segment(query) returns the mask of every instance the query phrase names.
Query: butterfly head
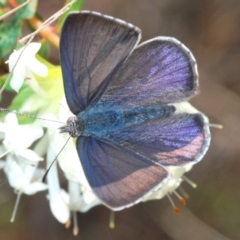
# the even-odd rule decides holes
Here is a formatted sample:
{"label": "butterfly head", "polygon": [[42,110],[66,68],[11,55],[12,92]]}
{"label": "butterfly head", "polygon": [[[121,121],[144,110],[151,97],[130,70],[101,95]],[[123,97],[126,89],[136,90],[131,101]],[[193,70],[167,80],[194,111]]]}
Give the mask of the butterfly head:
{"label": "butterfly head", "polygon": [[67,121],[67,125],[63,126],[58,129],[60,129],[60,133],[68,132],[69,133],[71,137],[79,137],[81,134],[83,130],[83,126],[82,121],[75,116],[71,116],[73,117],[69,117]]}

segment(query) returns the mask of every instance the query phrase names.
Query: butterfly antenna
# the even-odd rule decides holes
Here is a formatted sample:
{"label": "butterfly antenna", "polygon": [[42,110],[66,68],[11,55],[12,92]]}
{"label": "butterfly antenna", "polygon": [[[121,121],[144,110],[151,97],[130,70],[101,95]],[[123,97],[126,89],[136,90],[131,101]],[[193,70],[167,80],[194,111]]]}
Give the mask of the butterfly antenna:
{"label": "butterfly antenna", "polygon": [[3,108],[0,108],[0,111],[4,112],[13,113],[17,115],[27,117],[29,118],[42,120],[49,121],[57,123],[65,124],[64,122],[53,120],[43,118],[37,117],[27,114],[21,113],[11,110]]}
{"label": "butterfly antenna", "polygon": [[50,165],[46,171],[42,179],[43,184],[44,183],[49,172],[52,166],[55,162],[60,154],[63,150],[69,141],[71,137],[70,135],[66,142],[63,146],[59,152]]}

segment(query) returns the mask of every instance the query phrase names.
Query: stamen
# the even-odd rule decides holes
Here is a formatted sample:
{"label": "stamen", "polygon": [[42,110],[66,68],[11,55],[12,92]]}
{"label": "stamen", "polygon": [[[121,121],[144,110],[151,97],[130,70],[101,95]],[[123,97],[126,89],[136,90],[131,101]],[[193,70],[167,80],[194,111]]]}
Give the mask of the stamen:
{"label": "stamen", "polygon": [[182,179],[188,183],[191,187],[196,188],[197,186],[198,185],[191,180],[185,176],[182,176]]}
{"label": "stamen", "polygon": [[21,194],[20,190],[17,195],[17,196],[14,208],[10,221],[10,222],[14,222],[16,215],[20,200]]}
{"label": "stamen", "polygon": [[78,222],[77,217],[77,213],[75,210],[73,213],[73,235],[76,236],[78,235],[79,231]]}
{"label": "stamen", "polygon": [[217,124],[209,123],[209,125],[208,123],[209,127],[215,127],[213,128],[223,129],[223,125],[219,124]]}
{"label": "stamen", "polygon": [[115,227],[115,225],[114,214],[115,216],[114,211],[110,210],[110,216],[109,223],[109,227],[110,229],[114,229]]}
{"label": "stamen", "polygon": [[185,191],[183,187],[180,186],[178,189],[181,193],[185,199],[189,199],[189,194]]}
{"label": "stamen", "polygon": [[69,219],[65,224],[65,228],[68,229],[70,228],[71,224],[71,219]]}
{"label": "stamen", "polygon": [[179,208],[177,207],[176,206],[173,201],[170,195],[168,193],[166,194],[172,206],[174,211],[176,212],[174,213],[180,214],[181,212]]}
{"label": "stamen", "polygon": [[177,191],[173,191],[173,192],[178,198],[181,204],[184,206],[186,205],[186,203],[185,199],[181,196],[180,195]]}

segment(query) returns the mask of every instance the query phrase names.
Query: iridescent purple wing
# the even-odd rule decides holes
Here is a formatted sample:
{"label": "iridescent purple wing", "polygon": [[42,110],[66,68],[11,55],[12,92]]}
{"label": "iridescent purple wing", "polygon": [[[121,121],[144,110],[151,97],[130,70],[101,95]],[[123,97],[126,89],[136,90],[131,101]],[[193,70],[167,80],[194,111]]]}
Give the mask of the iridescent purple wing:
{"label": "iridescent purple wing", "polygon": [[146,121],[140,124],[125,127],[118,131],[116,131],[112,134],[108,133],[107,139],[129,151],[135,153],[162,165],[178,166],[182,166],[190,163],[191,164],[195,163],[201,159],[205,153],[209,145],[210,137],[209,128],[202,115],[203,114],[174,114],[168,117]]}
{"label": "iridescent purple wing", "polygon": [[170,103],[183,101],[194,95],[198,89],[197,69],[194,57],[188,49],[184,45],[174,38],[158,37],[139,45],[132,53],[123,66],[118,75],[109,85],[100,101],[105,103],[108,107],[117,106],[126,108],[138,105],[149,105],[165,103]]}
{"label": "iridescent purple wing", "polygon": [[145,196],[149,194],[154,190],[160,187],[168,176],[168,172],[164,168],[145,158],[139,155],[113,143],[95,139],[91,137],[80,137],[77,141],[77,147],[79,156],[81,160],[84,171],[90,185],[94,192],[105,205],[114,210],[119,210],[137,203]]}
{"label": "iridescent purple wing", "polygon": [[95,102],[100,98],[109,82],[111,82],[127,57],[138,42],[141,36],[140,31],[137,27],[120,20],[94,12],[82,11],[83,12],[70,14],[64,24],[62,31],[60,43],[60,57],[63,75],[65,93],[68,104],[72,112],[76,115],[90,105]]}
{"label": "iridescent purple wing", "polygon": [[[132,25],[97,13],[83,12],[70,15],[65,22],[62,33],[60,47],[61,59],[66,97],[71,111],[77,115],[88,107],[87,112],[104,111],[108,112],[113,109],[119,112],[126,110],[131,111],[132,107],[153,106],[186,100],[195,94],[198,86],[196,65],[193,57],[189,50],[176,40],[172,38],[155,38],[136,47],[140,37],[140,30]],[[170,116],[148,120],[131,125],[121,125],[121,130],[115,130],[105,129],[105,135],[100,131],[100,135],[80,136],[77,141],[77,149],[87,178],[91,187],[96,194],[106,205],[115,210],[119,210],[134,204],[160,186],[169,175],[163,165],[173,165],[177,166],[198,161],[204,155],[209,143],[209,130],[201,114],[171,114]]]}

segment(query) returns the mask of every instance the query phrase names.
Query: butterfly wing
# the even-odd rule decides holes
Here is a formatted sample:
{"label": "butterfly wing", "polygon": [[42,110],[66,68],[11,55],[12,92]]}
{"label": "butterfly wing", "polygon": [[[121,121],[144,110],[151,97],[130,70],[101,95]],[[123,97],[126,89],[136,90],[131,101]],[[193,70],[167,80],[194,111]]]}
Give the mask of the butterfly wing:
{"label": "butterfly wing", "polygon": [[94,12],[82,11],[82,12],[70,14],[66,20],[62,29],[60,44],[60,57],[64,82],[65,95],[69,106],[72,112],[76,115],[81,111],[91,104],[97,101],[103,93],[107,85],[114,77],[134,47],[138,42],[141,36],[140,31],[137,27],[120,20]]}
{"label": "butterfly wing", "polygon": [[[128,58],[117,76],[108,86],[99,102],[103,108],[108,109],[112,108],[118,111],[122,111],[131,109],[137,106],[151,106],[183,101],[191,97],[197,92],[198,84],[198,77],[196,62],[190,51],[176,39],[163,37],[158,37],[142,44],[137,47]],[[202,114],[175,114],[170,116],[151,120],[124,127],[113,133],[109,132],[106,136],[107,139],[129,150],[154,161],[162,165],[183,165],[187,163],[194,163],[200,160],[206,151],[210,140],[209,127]]]}
{"label": "butterfly wing", "polygon": [[[189,50],[176,40],[171,38],[157,38],[140,45],[131,53],[139,40],[140,30],[133,26],[121,21],[95,13],[84,12],[70,15],[63,28],[60,45],[61,59],[66,97],[70,108],[76,115],[81,111],[96,103],[100,103],[102,111],[115,107],[117,109],[129,109],[134,106],[144,106],[183,101],[195,94],[198,86],[196,65],[193,57]],[[183,165],[188,162],[195,162],[201,158],[206,151],[209,141],[209,133],[207,125],[200,114],[190,115],[173,115],[166,118],[156,119],[143,122],[133,126],[126,126],[120,131],[116,131],[103,139],[99,139],[95,136],[80,136],[77,141],[77,149],[87,178],[96,195],[108,206],[116,211],[125,207],[133,205],[156,188],[160,187],[164,180],[169,176],[163,165]],[[96,104],[94,109],[98,109]]]}
{"label": "butterfly wing", "polygon": [[126,108],[138,106],[178,102],[183,101],[194,95],[196,92],[198,87],[197,70],[195,59],[191,53],[184,45],[174,38],[158,37],[139,45],[125,62],[120,72],[109,85],[101,99],[100,98],[101,103],[105,103],[109,107],[121,107]]}
{"label": "butterfly wing", "polygon": [[182,166],[195,163],[200,160],[205,153],[209,145],[210,137],[209,130],[202,115],[200,114],[179,114],[161,119],[150,120],[134,126],[129,126],[115,132],[111,135],[109,131],[107,138],[103,139],[97,139],[93,137],[79,137],[77,141],[77,150],[86,176],[90,185],[94,192],[105,205],[114,210],[120,210],[126,207],[132,206],[149,194],[160,187],[168,177],[168,171],[162,166]]}
{"label": "butterfly wing", "polygon": [[103,203],[113,210],[119,210],[137,203],[145,196],[161,186],[168,176],[168,172],[164,168],[145,158],[125,149],[120,146],[110,142],[107,142],[90,137],[80,137],[77,141],[77,149],[86,176],[90,185],[94,192]]}
{"label": "butterfly wing", "polygon": [[107,133],[107,139],[128,150],[155,162],[161,165],[179,166],[183,166],[190,163],[191,164],[198,162],[204,155],[209,145],[210,137],[209,128],[202,114],[184,114],[174,114],[168,117],[146,121],[136,125],[131,125],[114,132],[115,133]]}

